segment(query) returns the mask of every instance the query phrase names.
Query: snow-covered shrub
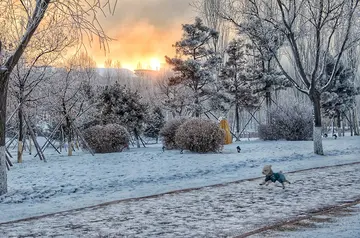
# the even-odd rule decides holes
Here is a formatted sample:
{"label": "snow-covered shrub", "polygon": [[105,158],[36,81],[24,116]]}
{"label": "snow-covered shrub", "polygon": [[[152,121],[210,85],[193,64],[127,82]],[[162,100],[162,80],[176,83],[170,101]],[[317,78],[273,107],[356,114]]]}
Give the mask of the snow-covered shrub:
{"label": "snow-covered shrub", "polygon": [[175,141],[175,136],[177,129],[187,120],[183,118],[180,119],[174,119],[167,122],[165,124],[161,130],[160,131],[160,136],[162,137],[163,145],[164,145],[166,149],[174,149],[178,148]]}
{"label": "snow-covered shrub", "polygon": [[92,150],[96,153],[104,153],[119,152],[123,150],[128,144],[130,139],[130,136],[126,128],[120,125],[116,124],[109,124],[104,126],[98,125],[89,128],[84,131],[84,138],[89,145]]}
{"label": "snow-covered shrub", "polygon": [[282,133],[282,137],[287,140],[292,141],[306,140],[310,140],[312,139],[313,131],[313,116],[311,110],[303,111],[300,110],[302,109],[293,109],[293,111],[288,118],[279,118],[278,120],[278,124]]}
{"label": "snow-covered shrub", "polygon": [[156,144],[158,141],[158,139],[161,128],[164,126],[165,122],[165,118],[162,111],[160,107],[154,107],[149,114],[149,116],[146,122],[146,126],[144,132],[144,136],[151,138],[155,138],[156,140]]}
{"label": "snow-covered shrub", "polygon": [[100,94],[98,98],[97,108],[98,112],[97,119],[104,124],[119,124],[125,126],[128,131],[133,134],[137,138],[142,131],[145,122],[148,117],[148,105],[143,101],[141,96],[138,91],[133,90],[124,85],[120,85],[117,81],[116,83],[110,86],[106,86],[104,90]]}
{"label": "snow-covered shrub", "polygon": [[271,111],[271,125],[261,125],[259,128],[259,138],[266,140],[274,140],[283,139],[292,141],[303,140],[308,140],[312,139],[313,127],[313,117],[312,110],[308,106],[296,105],[281,108],[277,107]]}
{"label": "snow-covered shrub", "polygon": [[278,132],[273,125],[261,124],[260,126],[259,124],[258,130],[259,138],[263,140],[276,140],[280,139],[279,136]]}
{"label": "snow-covered shrub", "polygon": [[176,132],[175,141],[179,148],[201,153],[212,152],[217,152],[222,149],[224,143],[225,137],[224,131],[220,128],[218,124],[209,120],[194,118],[187,121],[180,126]]}

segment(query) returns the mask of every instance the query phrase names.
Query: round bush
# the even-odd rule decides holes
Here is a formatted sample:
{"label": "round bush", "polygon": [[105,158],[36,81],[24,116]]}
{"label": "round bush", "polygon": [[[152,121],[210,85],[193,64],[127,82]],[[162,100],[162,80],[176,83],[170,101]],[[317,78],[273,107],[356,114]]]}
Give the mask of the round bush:
{"label": "round bush", "polygon": [[176,144],[175,140],[175,136],[177,129],[187,120],[183,118],[179,119],[174,119],[167,122],[165,124],[159,133],[162,138],[163,144],[164,145],[166,149],[177,149],[178,147]]}
{"label": "round bush", "polygon": [[98,125],[89,128],[84,131],[84,138],[89,145],[92,150],[96,153],[105,153],[118,152],[122,151],[126,147],[127,147],[130,139],[130,135],[126,129],[126,128],[120,125],[116,124],[109,124],[104,126]]}
{"label": "round bush", "polygon": [[180,149],[187,150],[200,153],[213,152],[217,152],[221,150],[223,146],[225,139],[225,132],[221,129],[217,123],[207,120],[195,118],[188,120],[179,127],[176,133],[175,140]]}

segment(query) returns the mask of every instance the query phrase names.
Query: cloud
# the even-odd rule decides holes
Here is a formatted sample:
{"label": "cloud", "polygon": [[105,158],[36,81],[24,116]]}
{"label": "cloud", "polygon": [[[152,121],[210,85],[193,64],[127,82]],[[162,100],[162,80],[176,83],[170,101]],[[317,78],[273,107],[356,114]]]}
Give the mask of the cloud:
{"label": "cloud", "polygon": [[116,39],[110,43],[110,53],[106,56],[95,43],[89,52],[95,59],[99,66],[108,58],[120,61],[124,66],[131,65],[133,69],[139,61],[145,64],[152,58],[157,58],[163,62],[165,55],[173,56],[175,52],[172,46],[176,41],[180,40],[182,33],[181,28],[181,24],[193,22],[195,11],[190,5],[191,0],[122,0],[118,2],[116,11],[114,16],[109,16],[101,19],[102,25],[109,36]]}
{"label": "cloud", "polygon": [[174,22],[177,23],[181,20],[183,20],[192,16],[194,12],[190,5],[191,0],[123,0],[118,2],[116,12],[114,19],[120,22],[128,21],[132,22],[136,22],[140,20],[148,20],[149,24],[157,26],[160,28],[167,28],[173,24]]}

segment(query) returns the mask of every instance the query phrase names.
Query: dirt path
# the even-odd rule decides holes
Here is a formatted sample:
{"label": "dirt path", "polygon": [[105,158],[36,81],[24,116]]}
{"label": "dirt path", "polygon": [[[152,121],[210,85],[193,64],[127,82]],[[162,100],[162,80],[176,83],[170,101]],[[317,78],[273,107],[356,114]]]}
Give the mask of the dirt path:
{"label": "dirt path", "polygon": [[298,217],[290,220],[280,222],[247,232],[233,238],[242,238],[249,237],[253,238],[276,237],[288,237],[289,235],[287,232],[295,231],[306,228],[317,228],[317,225],[320,224],[334,222],[334,218],[337,218],[345,216],[350,216],[355,213],[359,213],[360,211],[356,205],[360,205],[360,198],[350,201],[344,203],[318,209],[317,210],[309,211],[307,215]]}
{"label": "dirt path", "polygon": [[357,173],[360,169],[360,162],[346,165],[325,167],[299,171],[295,171],[286,175],[293,183],[284,190],[279,187],[272,185],[264,187],[258,185],[262,179],[258,178],[213,186],[175,191],[170,193],[134,199],[130,199],[101,204],[96,206],[4,223],[0,223],[0,233],[5,237],[31,236],[52,237],[56,236],[75,237],[229,237],[234,237],[256,231],[260,227],[270,227],[298,219],[305,218],[320,208],[327,208],[334,207],[360,199],[360,177]]}

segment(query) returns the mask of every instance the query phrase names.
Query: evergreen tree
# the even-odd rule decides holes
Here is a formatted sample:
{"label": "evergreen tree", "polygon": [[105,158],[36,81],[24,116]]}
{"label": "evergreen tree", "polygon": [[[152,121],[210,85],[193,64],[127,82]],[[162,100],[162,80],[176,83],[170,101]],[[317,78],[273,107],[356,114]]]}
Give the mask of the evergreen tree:
{"label": "evergreen tree", "polygon": [[[194,24],[183,24],[183,36],[181,40],[177,42],[174,46],[179,57],[173,58],[166,57],[166,61],[173,67],[173,71],[177,74],[175,76],[170,78],[170,83],[175,84],[182,84],[191,89],[193,94],[191,98],[193,99],[193,110],[196,117],[199,117],[203,111],[203,103],[210,98],[213,90],[213,84],[215,81],[215,76],[217,67],[220,61],[220,57],[212,50],[208,48],[209,43],[218,38],[218,33],[214,30],[204,25],[200,18],[197,17]],[[185,59],[179,58],[184,57]]]}
{"label": "evergreen tree", "polygon": [[109,87],[107,86],[104,91],[100,94],[98,108],[100,112],[99,119],[103,124],[118,124],[122,125],[127,128],[128,131],[132,133],[137,141],[137,146],[140,147],[139,138],[140,134],[142,130],[147,117],[148,105],[142,102],[141,101],[141,97],[137,91],[134,92],[124,86],[116,83]]}
{"label": "evergreen tree", "polygon": [[267,123],[270,124],[271,118],[271,114],[270,114],[272,103],[272,92],[278,90],[291,86],[290,82],[284,77],[282,73],[277,69],[274,54],[276,52],[283,46],[284,41],[283,37],[271,28],[262,23],[255,17],[250,17],[239,26],[241,31],[240,35],[246,36],[250,41],[250,43],[246,44],[247,50],[247,54],[251,56],[251,60],[248,60],[248,77],[254,90],[257,93],[261,96],[265,97],[267,109]]}
{"label": "evergreen tree", "polygon": [[158,141],[158,139],[161,128],[164,126],[165,122],[165,118],[160,107],[154,107],[147,121],[147,125],[144,131],[144,135],[151,138],[155,138],[156,140],[156,144]]}
{"label": "evergreen tree", "polygon": [[192,111],[188,107],[191,103],[191,96],[190,98],[191,93],[188,93],[189,89],[183,85],[180,84],[176,85],[172,85],[169,80],[170,76],[165,76],[165,77],[155,82],[158,90],[157,97],[158,102],[164,110],[171,112],[173,118],[187,116]]}
{"label": "evergreen tree", "polygon": [[[341,116],[354,107],[355,103],[355,96],[360,94],[360,88],[355,86],[355,77],[354,70],[348,67],[345,67],[344,64],[340,63],[338,69],[335,73],[335,79],[332,83],[332,86],[329,91],[322,93],[321,98],[321,106],[324,114],[330,118],[337,118],[337,127],[340,128]],[[332,61],[326,64],[326,72],[325,79],[329,78],[334,68],[334,62]],[[324,81],[323,84],[327,81]]]}
{"label": "evergreen tree", "polygon": [[245,48],[244,41],[235,39],[230,42],[226,51],[228,59],[224,66],[221,70],[220,79],[223,86],[226,92],[231,95],[231,104],[235,106],[236,137],[238,137],[240,132],[239,117],[241,107],[248,109],[254,107],[259,103],[258,97],[254,95],[247,79],[246,65]]}

